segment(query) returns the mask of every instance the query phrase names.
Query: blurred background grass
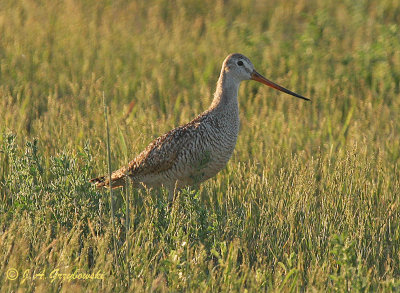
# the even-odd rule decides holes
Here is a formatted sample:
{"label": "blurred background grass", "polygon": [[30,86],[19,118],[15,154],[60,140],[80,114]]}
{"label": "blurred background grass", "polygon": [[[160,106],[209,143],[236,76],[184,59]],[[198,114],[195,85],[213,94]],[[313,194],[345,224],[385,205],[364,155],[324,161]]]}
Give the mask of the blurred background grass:
{"label": "blurred background grass", "polygon": [[[0,169],[1,250],[0,286],[11,290],[20,287],[31,290],[122,290],[128,286],[140,290],[256,290],[260,288],[286,291],[399,289],[400,241],[399,215],[400,173],[400,2],[394,0],[372,1],[162,1],[3,1],[0,5],[0,123],[1,138]],[[294,91],[313,99],[312,103],[306,103],[252,82],[243,82],[239,94],[241,129],[235,154],[225,170],[202,186],[198,193],[187,191],[179,198],[173,212],[167,212],[167,199],[154,192],[132,191],[130,240],[132,244],[125,259],[125,209],[122,194],[116,195],[119,259],[113,260],[109,206],[106,194],[92,189],[86,180],[107,171],[102,93],[111,109],[110,122],[112,160],[114,169],[132,158],[154,138],[177,125],[187,122],[210,104],[223,59],[231,52],[240,52],[249,57],[261,74]],[[79,269],[86,272],[101,270],[107,274],[104,281],[49,282],[36,280],[23,283],[7,280],[6,272],[11,267],[39,272],[57,268],[66,273]]]}

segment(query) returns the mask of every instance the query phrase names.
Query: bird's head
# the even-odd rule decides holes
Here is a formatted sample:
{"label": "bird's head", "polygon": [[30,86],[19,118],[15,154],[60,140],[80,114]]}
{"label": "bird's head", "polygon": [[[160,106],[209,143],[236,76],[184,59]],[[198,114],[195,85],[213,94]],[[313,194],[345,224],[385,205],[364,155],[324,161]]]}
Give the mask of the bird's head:
{"label": "bird's head", "polygon": [[227,56],[223,63],[222,70],[226,75],[235,80],[239,82],[246,80],[254,80],[264,84],[278,90],[299,98],[306,100],[311,100],[307,98],[293,92],[269,80],[260,74],[254,69],[254,65],[252,63],[247,57],[243,55],[238,53],[234,53]]}

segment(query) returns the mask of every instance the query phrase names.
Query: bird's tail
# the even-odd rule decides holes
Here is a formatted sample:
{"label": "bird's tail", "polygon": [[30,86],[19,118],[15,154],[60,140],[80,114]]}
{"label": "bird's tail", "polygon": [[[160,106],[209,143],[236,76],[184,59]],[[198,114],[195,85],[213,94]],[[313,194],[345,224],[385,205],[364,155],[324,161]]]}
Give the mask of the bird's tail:
{"label": "bird's tail", "polygon": [[[111,183],[112,189],[113,189],[125,186],[127,177],[121,170],[119,170],[112,173],[111,179],[112,185]],[[105,188],[109,187],[109,177],[110,176],[106,175],[105,176],[101,176],[96,178],[91,179],[88,181],[94,184],[95,184],[96,188],[100,188],[105,187]]]}

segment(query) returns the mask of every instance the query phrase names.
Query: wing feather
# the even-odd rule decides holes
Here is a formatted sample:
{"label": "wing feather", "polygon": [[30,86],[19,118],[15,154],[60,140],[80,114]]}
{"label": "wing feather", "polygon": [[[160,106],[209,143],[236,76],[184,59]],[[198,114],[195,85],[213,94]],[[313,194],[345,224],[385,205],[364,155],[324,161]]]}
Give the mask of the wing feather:
{"label": "wing feather", "polygon": [[188,124],[176,128],[156,139],[141,153],[133,160],[128,165],[127,172],[126,174],[133,177],[160,173],[169,169],[174,165],[182,149],[195,134],[196,129],[199,125],[200,119],[195,119]]}

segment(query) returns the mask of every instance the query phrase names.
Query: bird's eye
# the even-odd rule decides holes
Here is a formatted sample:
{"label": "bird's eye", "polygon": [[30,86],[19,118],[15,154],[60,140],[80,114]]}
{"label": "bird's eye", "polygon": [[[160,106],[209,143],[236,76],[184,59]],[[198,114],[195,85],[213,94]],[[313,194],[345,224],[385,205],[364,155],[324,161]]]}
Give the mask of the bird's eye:
{"label": "bird's eye", "polygon": [[238,61],[237,63],[239,66],[243,66],[243,62],[242,61]]}

